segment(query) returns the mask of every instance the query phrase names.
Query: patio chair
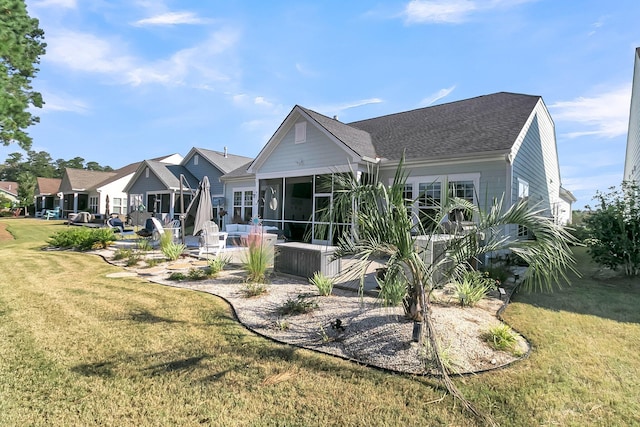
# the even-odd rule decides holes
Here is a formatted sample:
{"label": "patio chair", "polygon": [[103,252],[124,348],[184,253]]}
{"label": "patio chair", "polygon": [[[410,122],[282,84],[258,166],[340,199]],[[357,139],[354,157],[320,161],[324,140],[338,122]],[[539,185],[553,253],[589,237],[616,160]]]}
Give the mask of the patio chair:
{"label": "patio chair", "polygon": [[114,230],[114,232],[119,233],[122,235],[126,233],[130,233],[129,234],[133,233],[133,229],[126,229],[125,230],[123,221],[117,217],[111,217],[113,218],[109,218],[106,222],[106,226]]}
{"label": "patio chair", "polygon": [[142,237],[150,237],[154,242],[158,242],[164,233],[164,229],[162,225],[158,219],[154,217],[146,219],[144,228],[140,229],[137,234]]}
{"label": "patio chair", "polygon": [[204,224],[200,237],[200,244],[198,257],[200,257],[204,254],[212,253],[217,256],[220,252],[225,250],[228,233],[219,231],[218,225],[213,221],[209,221]]}
{"label": "patio chair", "polygon": [[60,209],[61,208],[57,207],[54,209],[48,209],[46,210],[44,215],[44,219],[48,220],[51,219],[60,219]]}
{"label": "patio chair", "polygon": [[177,219],[169,222],[164,228],[166,232],[172,233],[173,241],[176,242],[180,240],[181,236],[181,221]]}

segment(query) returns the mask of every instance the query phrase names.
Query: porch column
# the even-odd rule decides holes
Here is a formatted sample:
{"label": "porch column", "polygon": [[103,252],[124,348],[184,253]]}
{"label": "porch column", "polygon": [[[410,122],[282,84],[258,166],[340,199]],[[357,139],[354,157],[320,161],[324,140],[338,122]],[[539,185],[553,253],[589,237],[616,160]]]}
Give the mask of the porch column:
{"label": "porch column", "polygon": [[78,212],[78,193],[73,193],[74,200],[73,201],[73,212],[76,213]]}

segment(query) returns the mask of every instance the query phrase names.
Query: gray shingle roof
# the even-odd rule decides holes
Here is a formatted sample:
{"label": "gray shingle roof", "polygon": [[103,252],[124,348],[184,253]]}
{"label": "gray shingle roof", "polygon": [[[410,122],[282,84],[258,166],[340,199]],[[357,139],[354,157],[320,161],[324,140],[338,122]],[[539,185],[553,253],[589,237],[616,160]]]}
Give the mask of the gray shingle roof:
{"label": "gray shingle roof", "polygon": [[540,98],[535,96],[502,92],[469,99],[350,123],[347,125],[369,133],[378,157],[398,160],[405,149],[407,159],[463,156],[482,152],[509,151]]}
{"label": "gray shingle roof", "polygon": [[376,152],[372,142],[371,136],[368,132],[346,124],[313,111],[300,106],[297,106],[308,114],[319,124],[330,133],[345,144],[354,151],[363,157],[376,158]]}
{"label": "gray shingle roof", "polygon": [[223,152],[221,152],[199,148],[195,149],[202,154],[210,163],[224,173],[228,173],[236,169],[250,161],[252,161],[252,158],[227,153],[226,158]]}
{"label": "gray shingle roof", "polygon": [[61,191],[70,192],[68,191],[78,190],[89,191],[96,188],[100,183],[116,175],[116,172],[90,171],[92,170],[66,168],[65,173],[68,179],[68,184],[71,188],[60,188]]}
{"label": "gray shingle roof", "polygon": [[251,160],[234,170],[226,174],[221,177],[222,180],[229,179],[245,178],[250,178],[254,176],[254,175],[247,172],[248,167],[252,164],[253,160]]}
{"label": "gray shingle roof", "polygon": [[61,179],[57,178],[51,178],[37,177],[36,195],[50,195],[57,194],[59,190],[61,182]]}
{"label": "gray shingle roof", "polygon": [[199,182],[184,166],[164,163],[158,161],[146,160],[145,162],[149,168],[165,185],[167,189],[176,189],[180,187],[180,182],[179,178],[180,174],[184,175],[187,181],[192,188],[197,188]]}

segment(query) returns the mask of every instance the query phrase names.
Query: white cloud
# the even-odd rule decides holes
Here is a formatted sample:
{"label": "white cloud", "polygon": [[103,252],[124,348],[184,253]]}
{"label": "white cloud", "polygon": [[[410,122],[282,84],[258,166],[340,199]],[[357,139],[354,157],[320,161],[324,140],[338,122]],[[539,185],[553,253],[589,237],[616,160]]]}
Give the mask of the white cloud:
{"label": "white cloud", "polygon": [[133,25],[138,26],[163,25],[195,24],[202,24],[207,22],[207,20],[199,17],[195,14],[191,12],[169,12],[136,21]]}
{"label": "white cloud", "polygon": [[512,7],[519,4],[538,0],[411,0],[406,6],[402,15],[408,24],[434,23],[460,23],[469,20],[473,13],[495,9]]}
{"label": "white cloud", "polygon": [[341,112],[350,109],[372,104],[382,103],[384,101],[379,98],[370,98],[366,99],[350,102],[340,104],[311,107],[312,110],[320,112],[327,115],[336,115]]}
{"label": "white cloud", "polygon": [[304,65],[300,63],[296,63],[295,66],[296,70],[301,74],[305,76],[312,77],[317,75],[317,73],[312,70],[308,68]]}
{"label": "white cloud", "polygon": [[458,23],[466,20],[469,13],[477,9],[475,2],[468,0],[412,0],[407,5],[404,12],[407,23]]}
{"label": "white cloud", "polygon": [[553,117],[556,122],[566,122],[578,125],[581,129],[563,134],[570,138],[590,135],[609,138],[626,134],[628,127],[628,122],[631,92],[631,86],[628,84],[591,97],[579,97],[573,100],[557,102],[549,106]]}
{"label": "white cloud", "polygon": [[67,31],[59,34],[52,34],[47,38],[48,50],[45,59],[75,71],[103,74],[109,76],[117,83],[135,86],[152,83],[168,85],[185,85],[212,90],[208,83],[212,82],[229,81],[233,72],[227,72],[223,70],[232,66],[219,57],[230,52],[239,38],[239,32],[234,29],[221,29],[196,46],[177,51],[168,58],[156,61],[146,61],[142,58],[127,54],[128,48],[125,44],[117,40],[102,39],[91,34]]}
{"label": "white cloud", "polygon": [[88,114],[90,109],[86,102],[83,101],[65,93],[56,93],[47,91],[43,91],[42,93],[45,103],[43,107],[43,112],[71,112],[85,115]]}
{"label": "white cloud", "polygon": [[44,59],[75,70],[80,71],[102,73],[119,73],[133,67],[133,58],[118,53],[124,50],[122,46],[118,46],[116,42],[101,39],[91,34],[67,31],[57,34],[52,34],[47,37],[47,54]]}
{"label": "white cloud", "polygon": [[426,107],[433,104],[439,100],[444,98],[450,94],[456,87],[456,85],[450,86],[452,87],[441,89],[433,94],[432,94],[420,101],[419,105],[422,107]]}

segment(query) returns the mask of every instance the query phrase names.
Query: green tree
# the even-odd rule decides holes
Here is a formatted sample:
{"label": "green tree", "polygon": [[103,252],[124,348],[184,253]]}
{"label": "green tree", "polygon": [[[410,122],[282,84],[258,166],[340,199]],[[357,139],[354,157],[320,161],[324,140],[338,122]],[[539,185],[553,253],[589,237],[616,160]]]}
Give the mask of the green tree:
{"label": "green tree", "polygon": [[584,220],[588,230],[589,236],[587,240],[588,250],[593,260],[599,264],[615,270],[622,267],[626,275],[633,276],[640,274],[640,187],[633,182],[623,182],[620,189],[612,186],[607,193],[597,192],[594,198],[598,203],[598,209],[590,213]]}
{"label": "green tree", "polygon": [[[363,183],[357,181],[354,174],[336,174],[324,183],[321,191],[334,192],[334,202],[323,214],[328,216],[331,224],[343,222],[355,224],[338,237],[337,257],[351,256],[357,260],[356,271],[360,274],[362,287],[367,269],[374,260],[386,260],[385,280],[406,283],[405,314],[421,326],[420,342],[425,346],[425,359],[439,371],[448,390],[463,403],[468,410],[483,418],[460,393],[448,377],[435,335],[431,315],[431,294],[438,284],[435,279],[440,275],[453,279],[460,279],[463,274],[472,268],[470,261],[500,250],[509,249],[529,264],[522,286],[526,289],[540,289],[549,290],[563,282],[568,283],[566,269],[574,270],[574,261],[569,245],[572,241],[570,234],[551,220],[521,201],[510,207],[503,207],[502,201],[496,201],[485,211],[463,199],[455,198],[443,191],[441,202],[434,216],[421,221],[412,211],[411,206],[418,201],[405,199],[406,175],[402,161],[396,171],[393,183],[389,186],[382,183],[377,169],[372,175],[373,179]],[[435,242],[441,230],[440,225],[450,214],[460,210],[468,212],[478,221],[475,229],[469,232],[453,231],[453,235],[445,242],[444,255],[431,263],[428,247],[430,242]],[[537,238],[530,241],[515,241],[506,231],[508,226],[514,224],[528,228]]]}
{"label": "green tree", "polygon": [[42,108],[43,102],[41,94],[33,90],[31,82],[38,70],[37,65],[45,52],[46,44],[42,41],[45,33],[40,29],[38,20],[29,17],[24,0],[0,0],[0,141],[6,146],[15,141],[24,150],[30,149],[32,141],[26,132],[26,128],[38,122],[39,118],[28,111],[31,106]]}

